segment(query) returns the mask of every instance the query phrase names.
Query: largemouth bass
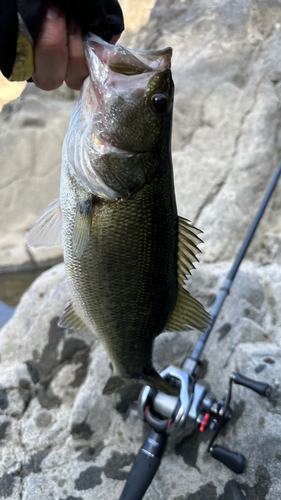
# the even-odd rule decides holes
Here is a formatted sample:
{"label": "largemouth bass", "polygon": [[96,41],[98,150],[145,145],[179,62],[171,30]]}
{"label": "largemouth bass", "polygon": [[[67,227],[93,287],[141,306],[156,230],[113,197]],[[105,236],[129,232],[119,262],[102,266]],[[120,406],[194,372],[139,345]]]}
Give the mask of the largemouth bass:
{"label": "largemouth bass", "polygon": [[126,384],[137,381],[169,394],[175,391],[159,375],[152,365],[153,340],[164,330],[179,331],[194,328],[205,330],[211,318],[200,303],[186,291],[186,276],[191,273],[198,249],[200,231],[182,218],[178,217],[175,198],[171,154],[171,136],[174,87],[170,68],[172,49],[149,51],[128,50],[121,46],[111,45],[92,35],[84,44],[90,75],[84,82],[63,146],[60,199],[52,203],[38,221],[28,237],[28,244],[37,246],[59,244],[61,226],[66,272],[72,299],[59,321],[59,326],[90,330],[100,338],[114,365],[114,373],[105,386],[104,393],[111,392]]}

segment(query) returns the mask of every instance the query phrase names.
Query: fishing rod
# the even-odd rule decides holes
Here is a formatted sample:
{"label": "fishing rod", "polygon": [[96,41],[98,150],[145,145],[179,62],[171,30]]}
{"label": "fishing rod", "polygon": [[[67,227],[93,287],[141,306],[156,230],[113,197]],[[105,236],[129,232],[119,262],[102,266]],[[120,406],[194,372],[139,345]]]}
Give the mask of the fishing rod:
{"label": "fishing rod", "polygon": [[271,388],[267,383],[255,381],[237,373],[231,374],[228,385],[221,400],[217,400],[210,391],[209,384],[203,380],[197,380],[197,376],[201,355],[225,300],[228,295],[234,279],[271,197],[281,174],[281,162],[280,162],[262,202],[231,268],[221,288],[210,314],[211,318],[210,324],[206,332],[201,332],[192,354],[184,360],[181,369],[169,366],[159,374],[178,390],[178,396],[170,396],[146,386],[141,391],[138,402],[138,411],[143,420],[150,425],[151,431],[142,446],[135,460],[120,498],[120,500],[142,500],[160,465],[162,457],[166,448],[168,437],[184,432],[193,432],[198,426],[201,433],[208,428],[213,431],[213,436],[210,441],[208,448],[211,456],[238,474],[243,473],[245,468],[245,457],[222,446],[214,443],[220,431],[232,419],[232,411],[230,406],[233,384],[241,385],[250,389],[262,396],[269,397]]}

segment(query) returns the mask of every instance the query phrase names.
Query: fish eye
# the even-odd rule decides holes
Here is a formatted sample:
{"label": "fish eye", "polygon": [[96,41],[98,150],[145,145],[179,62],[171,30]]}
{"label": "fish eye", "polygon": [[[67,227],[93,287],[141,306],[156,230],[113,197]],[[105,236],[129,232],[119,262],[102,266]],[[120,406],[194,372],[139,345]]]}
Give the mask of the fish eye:
{"label": "fish eye", "polygon": [[152,96],[151,101],[152,109],[157,115],[161,115],[164,114],[167,109],[168,105],[166,96],[163,94],[159,93]]}

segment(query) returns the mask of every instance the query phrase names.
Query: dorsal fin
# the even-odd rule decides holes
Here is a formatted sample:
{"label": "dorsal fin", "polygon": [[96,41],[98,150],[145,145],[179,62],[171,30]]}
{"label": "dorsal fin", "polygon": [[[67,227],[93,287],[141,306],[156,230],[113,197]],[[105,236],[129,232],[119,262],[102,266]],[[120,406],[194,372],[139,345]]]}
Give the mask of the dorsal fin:
{"label": "dorsal fin", "polygon": [[187,290],[181,287],[179,287],[176,304],[169,319],[168,323],[165,328],[166,331],[183,331],[188,329],[195,328],[201,331],[205,331],[210,323],[210,317],[208,313],[200,302],[191,296]]}
{"label": "dorsal fin", "polygon": [[193,263],[199,260],[195,255],[202,252],[197,245],[203,242],[198,236],[202,231],[195,227],[188,221],[181,217],[178,217],[178,280],[179,284],[183,285],[187,278],[187,274],[191,275],[191,270],[195,268]]}
{"label": "dorsal fin", "polygon": [[201,252],[197,245],[203,242],[198,235],[202,232],[188,221],[181,217],[178,217],[178,293],[176,303],[165,329],[168,331],[181,331],[193,328],[203,331],[207,328],[210,322],[210,317],[201,303],[191,296],[185,288],[185,283],[187,280],[187,275],[191,275],[191,271],[195,268],[193,262],[198,261],[196,254]]}
{"label": "dorsal fin", "polygon": [[60,199],[57,199],[50,203],[45,211],[36,222],[34,226],[30,232],[27,237],[27,242],[28,246],[37,247],[44,246],[49,247],[62,244],[62,216],[60,204]]}
{"label": "dorsal fin", "polygon": [[84,320],[80,317],[79,313],[75,305],[71,302],[66,306],[66,307],[63,312],[63,313],[58,322],[58,326],[65,328],[67,327],[79,330],[85,331],[89,331],[89,327],[85,324]]}

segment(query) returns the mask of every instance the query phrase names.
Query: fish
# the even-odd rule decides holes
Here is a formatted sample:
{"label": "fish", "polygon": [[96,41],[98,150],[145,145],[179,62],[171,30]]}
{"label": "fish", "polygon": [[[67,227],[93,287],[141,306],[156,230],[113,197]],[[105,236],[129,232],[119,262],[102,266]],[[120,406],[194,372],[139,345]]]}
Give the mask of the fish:
{"label": "fish", "polygon": [[51,203],[30,232],[27,241],[30,246],[50,246],[62,243],[67,278],[72,299],[65,309],[59,321],[58,326],[90,331],[99,337],[111,359],[114,370],[102,393],[110,393],[136,381],[168,394],[175,394],[175,388],[162,378],[152,365],[154,339],[164,331],[181,331],[195,328],[204,332],[210,323],[210,316],[201,303],[190,295],[186,287],[187,278],[198,258],[201,231],[177,214],[171,153],[171,144],[174,86],[171,70],[172,49],[168,47],[162,50],[135,50],[109,44],[95,35],[90,35],[84,43],[89,75],[84,82],[63,144],[60,198]]}

